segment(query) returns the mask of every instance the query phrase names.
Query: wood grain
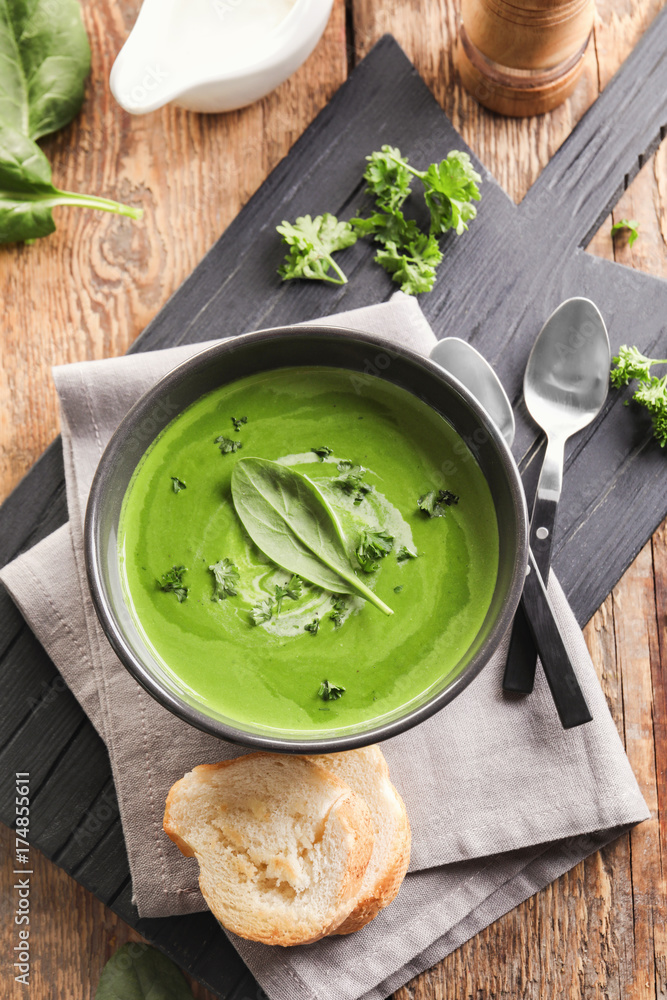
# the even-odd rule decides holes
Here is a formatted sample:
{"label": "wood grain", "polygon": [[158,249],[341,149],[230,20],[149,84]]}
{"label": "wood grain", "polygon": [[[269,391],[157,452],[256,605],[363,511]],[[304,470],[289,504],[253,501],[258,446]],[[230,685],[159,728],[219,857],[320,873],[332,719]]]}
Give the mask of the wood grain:
{"label": "wood grain", "polygon": [[[584,78],[571,100],[551,114],[527,121],[504,120],[484,111],[457,85],[451,55],[457,15],[454,4],[440,0],[425,5],[413,0],[349,0],[347,14],[343,0],[336,0],[332,20],[315,54],[295,77],[259,105],[230,115],[206,117],[169,109],[144,118],[131,118],[115,107],[106,83],[112,60],[134,19],[137,3],[88,3],[83,8],[93,50],[93,69],[85,111],[73,125],[45,143],[57,183],[145,205],[149,212],[141,227],[115,217],[59,210],[57,234],[32,246],[0,250],[0,279],[4,293],[0,387],[0,495],[6,495],[58,430],[55,398],[48,374],[50,364],[122,353],[185,277],[347,75],[348,68],[387,30],[396,36],[471,147],[518,202],[662,6],[657,0],[599,2],[594,44],[588,52]],[[665,998],[667,991],[666,893],[665,884],[667,729],[667,523],[641,554],[585,631],[612,712],[655,818],[582,864],[499,921],[397,994],[403,1000],[480,997]],[[53,864],[36,857],[35,918],[38,947],[32,998],[91,998],[103,962],[120,943],[139,936]],[[624,194],[612,217],[639,219],[642,235],[631,250],[622,238],[611,243],[609,218],[588,246],[591,252],[667,278],[667,151],[664,143]],[[2,897],[2,940],[6,956],[12,948],[10,894]],[[12,1000],[26,992],[14,984],[5,966],[0,974],[3,995]],[[6,861],[10,840],[2,843]]]}

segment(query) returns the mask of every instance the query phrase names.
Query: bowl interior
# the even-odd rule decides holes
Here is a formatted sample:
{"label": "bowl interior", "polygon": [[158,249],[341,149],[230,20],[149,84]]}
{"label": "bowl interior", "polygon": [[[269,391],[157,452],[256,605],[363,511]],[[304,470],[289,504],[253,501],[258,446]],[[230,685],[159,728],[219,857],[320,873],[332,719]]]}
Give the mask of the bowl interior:
{"label": "bowl interior", "polygon": [[[185,721],[222,738],[248,746],[276,751],[321,752],[353,748],[390,737],[425,719],[453,699],[474,678],[500,642],[516,611],[525,572],[527,521],[525,500],[518,472],[502,436],[463,387],[430,362],[378,339],[341,330],[303,327],[249,334],[207,349],[170,372],[134,406],[112,438],[100,462],[91,491],[86,518],[85,540],[87,569],[95,608],[108,638],[124,665],[155,698]],[[154,438],[181,412],[206,393],[245,376],[288,366],[328,366],[350,370],[360,392],[369,376],[381,377],[416,395],[444,417],[462,437],[480,467],[490,487],[498,524],[499,546],[498,572],[491,603],[479,632],[454,671],[415,702],[381,721],[329,731],[325,737],[303,738],[305,734],[240,724],[215,712],[163,668],[144,639],[131,614],[124,595],[118,556],[118,534],[122,503],[134,471]],[[461,461],[471,459],[463,448]]]}

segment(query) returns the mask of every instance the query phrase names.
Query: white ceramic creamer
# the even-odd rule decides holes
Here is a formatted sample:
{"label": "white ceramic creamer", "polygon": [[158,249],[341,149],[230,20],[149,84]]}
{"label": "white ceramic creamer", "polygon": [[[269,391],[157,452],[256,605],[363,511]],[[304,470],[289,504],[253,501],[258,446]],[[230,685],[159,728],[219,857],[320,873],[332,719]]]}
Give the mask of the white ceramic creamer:
{"label": "white ceramic creamer", "polygon": [[274,89],[296,70],[313,50],[323,32],[329,17],[333,0],[144,0],[134,27],[111,69],[110,84],[112,93],[122,107],[132,114],[147,114],[170,102],[198,112],[221,112],[240,108],[259,99]]}

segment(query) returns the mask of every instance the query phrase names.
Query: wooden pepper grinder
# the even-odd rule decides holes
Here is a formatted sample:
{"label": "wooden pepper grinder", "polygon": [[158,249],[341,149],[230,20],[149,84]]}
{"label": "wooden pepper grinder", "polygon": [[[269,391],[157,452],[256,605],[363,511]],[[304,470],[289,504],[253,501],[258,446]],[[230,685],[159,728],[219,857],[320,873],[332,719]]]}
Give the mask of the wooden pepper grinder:
{"label": "wooden pepper grinder", "polygon": [[543,113],[557,106],[567,98],[574,88],[583,68],[584,56],[592,31],[595,11],[594,0],[463,0],[457,50],[457,64],[464,87],[484,106],[501,114],[519,117]]}

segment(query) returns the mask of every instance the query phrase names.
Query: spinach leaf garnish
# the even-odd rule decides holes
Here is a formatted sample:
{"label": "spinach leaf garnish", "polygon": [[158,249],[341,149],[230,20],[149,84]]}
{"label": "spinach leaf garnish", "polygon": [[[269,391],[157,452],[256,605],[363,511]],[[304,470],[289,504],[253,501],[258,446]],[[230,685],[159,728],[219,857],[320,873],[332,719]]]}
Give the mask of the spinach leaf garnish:
{"label": "spinach leaf garnish", "polygon": [[368,573],[375,571],[379,568],[379,560],[387,556],[392,551],[394,540],[393,536],[384,530],[377,531],[364,528],[361,532],[356,550],[356,556],[363,570]]}
{"label": "spinach leaf garnish", "polygon": [[162,591],[175,594],[179,603],[183,602],[187,599],[189,588],[183,584],[183,576],[188,570],[184,565],[172,566],[172,568],[162,575],[161,580],[157,580],[158,588]]}
{"label": "spinach leaf garnish", "polygon": [[389,616],[394,613],[379,597],[356,577],[349,560],[345,539],[335,514],[324,497],[309,479],[292,469],[264,459],[248,458],[237,462],[232,472],[231,489],[235,509],[248,534],[262,552],[278,566],[334,593],[359,594]]}
{"label": "spinach leaf garnish", "polygon": [[336,700],[340,699],[347,689],[342,686],[332,683],[325,679],[320,686],[317,694],[325,701]]}
{"label": "spinach leaf garnish", "polygon": [[237,452],[239,450],[243,447],[242,442],[233,440],[228,438],[223,435],[219,435],[214,441],[219,447],[220,451],[223,455]]}
{"label": "spinach leaf garnish", "polygon": [[447,510],[450,506],[458,504],[460,498],[450,491],[443,489],[438,490],[432,490],[418,498],[418,508],[430,518],[446,516]]}
{"label": "spinach leaf garnish", "polygon": [[212,600],[223,600],[231,596],[237,596],[237,591],[236,587],[240,576],[238,569],[233,562],[225,558],[209,566],[209,570],[213,573],[214,579],[214,592]]}
{"label": "spinach leaf garnish", "polygon": [[172,484],[172,488],[174,493],[178,493],[183,490],[187,489],[186,483],[179,478],[174,476],[171,477]]}
{"label": "spinach leaf garnish", "polygon": [[192,993],[180,970],[171,960],[154,948],[140,942],[131,942],[120,947],[109,960],[102,971],[95,994],[95,1000],[117,1000],[121,997],[125,1000],[192,1000]]}

